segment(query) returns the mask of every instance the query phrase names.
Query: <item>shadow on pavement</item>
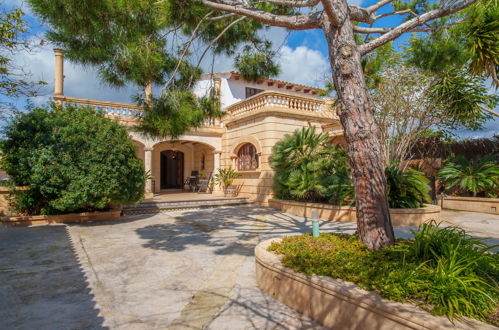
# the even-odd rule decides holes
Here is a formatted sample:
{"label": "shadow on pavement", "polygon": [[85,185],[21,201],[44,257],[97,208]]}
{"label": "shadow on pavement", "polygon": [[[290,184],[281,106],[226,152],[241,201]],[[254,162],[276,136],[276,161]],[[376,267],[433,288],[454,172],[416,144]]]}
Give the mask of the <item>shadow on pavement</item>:
{"label": "shadow on pavement", "polygon": [[99,311],[95,306],[92,293],[88,287],[85,276],[74,253],[71,240],[65,226],[59,225],[16,228],[0,228],[0,329],[103,329],[103,318],[99,316]]}

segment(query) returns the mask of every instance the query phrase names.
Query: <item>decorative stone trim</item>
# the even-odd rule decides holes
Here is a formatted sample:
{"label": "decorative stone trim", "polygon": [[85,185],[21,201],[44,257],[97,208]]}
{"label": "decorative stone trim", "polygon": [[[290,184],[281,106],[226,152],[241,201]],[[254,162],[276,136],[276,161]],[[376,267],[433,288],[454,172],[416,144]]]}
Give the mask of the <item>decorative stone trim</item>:
{"label": "decorative stone trim", "polygon": [[[452,196],[445,196],[443,200],[443,209],[466,211],[495,214],[499,214],[499,198],[468,197]],[[442,207],[442,196],[438,196],[438,204]]]}
{"label": "decorative stone trim", "polygon": [[112,209],[114,210],[99,212],[89,212],[58,215],[21,216],[0,216],[0,222],[4,224],[6,227],[27,226],[45,225],[59,223],[80,223],[98,221],[103,221],[116,220],[121,217],[122,209]]}
{"label": "decorative stone trim", "polygon": [[306,275],[282,266],[281,257],[267,250],[271,243],[281,239],[271,239],[258,244],[255,249],[256,267],[256,280],[261,289],[276,299],[327,327],[334,329],[378,329],[382,330],[403,329],[477,329],[490,330],[496,327],[471,319],[466,319],[466,323],[460,322],[453,324],[445,317],[433,315],[412,304],[395,302],[383,298],[376,292],[364,290],[352,283],[324,276]]}
{"label": "decorative stone trim", "polygon": [[[268,202],[270,207],[280,210],[284,212],[296,215],[310,217],[313,210],[318,212],[320,219],[333,221],[356,222],[356,212],[355,207],[349,206],[338,206],[329,204],[311,203],[283,200],[271,199]],[[418,226],[430,220],[439,220],[441,209],[439,206],[426,204],[424,208],[404,209],[390,209],[391,221],[394,226]]]}

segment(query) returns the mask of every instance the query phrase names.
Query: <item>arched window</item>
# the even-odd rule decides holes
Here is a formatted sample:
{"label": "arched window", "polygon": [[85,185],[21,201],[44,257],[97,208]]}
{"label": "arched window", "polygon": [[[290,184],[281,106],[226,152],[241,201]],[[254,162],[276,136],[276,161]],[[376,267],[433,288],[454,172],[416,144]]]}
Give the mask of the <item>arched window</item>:
{"label": "arched window", "polygon": [[239,150],[237,155],[238,157],[237,162],[238,160],[238,170],[242,171],[249,170],[254,170],[258,168],[259,161],[258,156],[256,149],[254,145],[250,143],[245,143]]}

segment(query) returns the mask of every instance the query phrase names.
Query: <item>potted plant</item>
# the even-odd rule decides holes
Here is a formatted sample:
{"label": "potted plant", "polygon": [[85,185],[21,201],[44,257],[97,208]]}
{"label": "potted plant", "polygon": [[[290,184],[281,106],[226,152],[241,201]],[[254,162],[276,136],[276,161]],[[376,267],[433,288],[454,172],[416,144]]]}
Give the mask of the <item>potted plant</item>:
{"label": "potted plant", "polygon": [[226,197],[235,197],[237,194],[237,187],[234,185],[232,185],[233,181],[242,175],[234,170],[235,169],[229,168],[223,169],[219,167],[218,173],[214,175],[215,181],[217,184],[223,188],[225,198]]}

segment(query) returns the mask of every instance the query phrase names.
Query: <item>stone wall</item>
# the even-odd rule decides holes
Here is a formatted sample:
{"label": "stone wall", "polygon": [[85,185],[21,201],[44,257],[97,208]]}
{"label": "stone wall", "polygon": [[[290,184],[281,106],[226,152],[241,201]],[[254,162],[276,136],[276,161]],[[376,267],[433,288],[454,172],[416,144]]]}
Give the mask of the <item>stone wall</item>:
{"label": "stone wall", "polygon": [[[355,207],[349,206],[339,206],[328,204],[310,203],[272,199],[268,201],[270,207],[277,209],[283,212],[301,216],[310,217],[314,211],[318,214],[319,218],[323,220],[350,222],[357,222]],[[409,209],[390,209],[391,221],[394,226],[418,226],[431,220],[440,220],[440,207],[435,205],[427,205],[423,208]]]}
{"label": "stone wall", "polygon": [[259,168],[254,171],[240,171],[242,176],[233,183],[238,186],[240,196],[245,196],[262,205],[268,205],[268,201],[273,195],[273,188],[272,190],[274,172],[269,164],[269,159],[272,153],[272,147],[287,134],[291,134],[298,129],[312,125],[318,127],[319,132],[322,130],[320,121],[310,121],[303,119],[272,115],[274,116],[256,116],[247,118],[238,122],[228,124],[226,133],[223,138],[222,145],[223,151],[221,161],[222,166],[226,168],[231,167],[237,169],[237,163],[236,161],[238,149],[245,143],[252,143],[256,148],[259,155]]}
{"label": "stone wall", "polygon": [[[443,209],[466,211],[495,214],[499,214],[499,198],[468,197],[450,196],[446,196],[443,201]],[[442,207],[442,198],[440,195],[438,198],[438,204]]]}

